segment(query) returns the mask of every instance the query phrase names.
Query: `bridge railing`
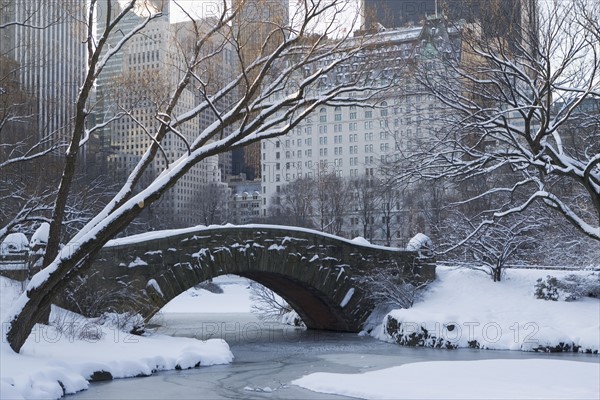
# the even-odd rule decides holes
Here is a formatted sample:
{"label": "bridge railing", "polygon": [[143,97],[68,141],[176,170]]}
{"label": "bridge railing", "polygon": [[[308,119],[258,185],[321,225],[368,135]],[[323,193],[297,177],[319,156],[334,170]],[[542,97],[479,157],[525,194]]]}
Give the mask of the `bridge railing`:
{"label": "bridge railing", "polygon": [[28,269],[28,252],[17,252],[19,253],[14,253],[0,254],[0,270],[17,270]]}

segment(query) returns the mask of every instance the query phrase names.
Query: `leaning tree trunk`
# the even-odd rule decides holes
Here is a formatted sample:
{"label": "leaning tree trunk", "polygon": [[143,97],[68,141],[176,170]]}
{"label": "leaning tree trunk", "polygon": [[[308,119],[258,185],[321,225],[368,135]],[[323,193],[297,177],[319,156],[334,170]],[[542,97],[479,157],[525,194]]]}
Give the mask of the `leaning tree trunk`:
{"label": "leaning tree trunk", "polygon": [[[141,213],[144,207],[138,205],[118,216],[96,233],[91,239],[84,241],[68,255],[59,255],[51,264],[57,264],[57,268],[48,275],[47,279],[34,288],[27,291],[27,299],[21,310],[10,320],[6,338],[11,348],[18,353],[27,340],[35,325],[42,319],[57,295],[64,290],[75,276],[86,271],[91,265],[91,261],[105,244],[122,230]],[[162,191],[148,198],[146,204],[150,204],[160,197]]]}

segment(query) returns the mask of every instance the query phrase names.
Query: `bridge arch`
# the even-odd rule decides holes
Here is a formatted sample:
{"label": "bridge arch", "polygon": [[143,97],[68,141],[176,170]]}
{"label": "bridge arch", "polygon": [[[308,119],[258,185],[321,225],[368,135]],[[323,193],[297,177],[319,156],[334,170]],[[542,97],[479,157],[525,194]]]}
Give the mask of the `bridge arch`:
{"label": "bridge arch", "polygon": [[374,306],[364,286],[365,278],[373,270],[379,268],[400,268],[406,277],[419,281],[435,279],[434,266],[420,263],[415,252],[362,244],[316,231],[291,227],[264,225],[227,226],[196,227],[179,230],[155,232],[113,240],[103,248],[93,263],[88,274],[90,284],[109,290],[117,285],[129,287],[132,297],[141,298],[143,306],[142,313],[148,319],[176,296],[199,283],[224,274],[234,274],[251,279],[271,289],[287,301],[303,319],[308,328],[358,332]]}

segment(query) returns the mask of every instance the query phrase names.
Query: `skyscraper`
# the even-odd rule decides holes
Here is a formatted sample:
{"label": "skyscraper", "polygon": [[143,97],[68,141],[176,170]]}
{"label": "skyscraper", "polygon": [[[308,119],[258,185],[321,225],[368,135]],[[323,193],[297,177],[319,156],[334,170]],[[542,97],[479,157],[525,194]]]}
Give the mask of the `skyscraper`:
{"label": "skyscraper", "polygon": [[[2,0],[2,15],[0,15],[0,25],[6,24],[0,31],[0,56],[15,63],[18,69],[16,75],[20,88],[36,102],[35,124],[39,139],[52,135],[51,144],[63,140],[69,134],[79,88],[86,69],[86,47],[83,43],[86,37],[86,25],[80,21],[85,14],[85,3],[77,3],[62,1],[28,0],[15,0],[6,2]],[[9,24],[12,22],[22,22],[19,24]]]}
{"label": "skyscraper", "polygon": [[[245,2],[233,22],[233,29],[235,40],[239,42],[241,63],[240,68],[244,68],[258,58],[270,54],[284,39],[279,28],[287,26],[289,22],[289,0],[252,0]],[[261,178],[261,153],[259,142],[244,147],[244,148],[233,153],[234,174],[243,173],[250,179]],[[233,0],[234,10],[241,5],[241,0]],[[252,81],[252,75],[249,80]]]}

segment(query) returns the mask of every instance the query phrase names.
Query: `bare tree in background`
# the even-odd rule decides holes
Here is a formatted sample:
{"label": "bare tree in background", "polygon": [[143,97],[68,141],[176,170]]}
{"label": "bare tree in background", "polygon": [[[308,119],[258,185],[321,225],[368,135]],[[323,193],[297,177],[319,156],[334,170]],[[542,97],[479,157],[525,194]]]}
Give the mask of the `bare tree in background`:
{"label": "bare tree in background", "polygon": [[284,300],[274,292],[268,288],[256,282],[252,282],[250,285],[251,292],[250,297],[253,303],[251,307],[251,311],[267,321],[280,322],[282,317],[286,314],[295,310]]}
{"label": "bare tree in background", "polygon": [[600,155],[597,105],[600,101],[600,38],[598,27],[600,3],[586,0],[566,1],[537,2],[537,10],[523,9],[522,22],[509,34],[483,35],[484,27],[474,24],[462,26],[461,59],[423,59],[416,65],[416,76],[425,91],[435,96],[450,112],[440,116],[448,128],[442,130],[422,149],[409,156],[405,178],[411,176],[426,180],[444,179],[454,182],[456,192],[463,195],[462,205],[477,202],[486,209],[476,213],[475,233],[498,220],[537,206],[548,207],[570,223],[582,234],[596,241],[600,240]]}
{"label": "bare tree in background", "polygon": [[229,190],[226,185],[218,183],[204,184],[198,199],[195,203],[197,207],[197,211],[200,215],[204,225],[223,224],[229,221],[229,211],[228,207],[229,195]]}
{"label": "bare tree in background", "polygon": [[[206,52],[204,46],[210,38],[219,38],[224,43],[237,43],[227,28],[239,9],[230,9],[224,0],[219,17],[210,20],[209,29],[203,29],[200,22],[190,19],[191,32],[196,34],[192,45],[185,54],[178,54],[183,60],[176,84],[169,92],[168,98],[156,113],[157,125],[147,126],[150,139],[147,149],[116,195],[59,251],[55,232],[60,232],[69,194],[72,188],[75,168],[80,146],[90,134],[115,121],[103,121],[89,128],[89,105],[93,87],[110,59],[122,52],[124,45],[139,35],[150,22],[163,16],[160,10],[146,1],[128,0],[115,10],[116,3],[104,1],[104,31],[94,35],[94,15],[99,2],[92,0],[87,5],[88,13],[81,19],[87,30],[87,73],[81,84],[56,202],[53,207],[49,245],[44,269],[33,277],[26,290],[10,313],[7,321],[6,340],[14,351],[19,351],[36,323],[53,300],[75,277],[85,272],[90,262],[106,242],[122,231],[146,208],[155,202],[195,165],[207,157],[265,139],[287,134],[318,106],[331,103],[352,105],[366,101],[384,85],[376,76],[359,71],[351,80],[324,85],[320,78],[362,52],[369,43],[365,38],[349,38],[351,28],[346,37],[328,38],[341,33],[335,15],[342,13],[351,3],[345,0],[319,1],[301,1],[288,26],[272,25],[272,35],[279,35],[283,40],[274,49],[244,64],[240,72],[213,94],[203,92],[203,78],[194,67],[219,54],[223,47],[212,47],[212,51]],[[140,187],[141,179],[155,158],[160,157],[164,140],[178,140],[186,151],[175,163],[165,163],[164,170],[147,185]],[[214,122],[191,139],[187,139],[177,132],[181,126],[207,110],[212,111]],[[200,91],[201,102],[180,112],[176,111],[186,90]],[[133,28],[124,26],[120,23],[133,10],[143,17]],[[236,92],[235,101],[228,107],[220,110],[212,106],[225,96]],[[116,44],[108,46],[109,39],[118,34]]]}
{"label": "bare tree in background", "polygon": [[315,179],[314,204],[315,216],[320,231],[329,233],[335,235],[341,235],[344,225],[344,218],[347,213],[347,209],[350,203],[349,186],[348,182],[341,177],[325,170],[322,170]]}
{"label": "bare tree in background", "polygon": [[375,225],[381,199],[380,194],[381,194],[379,180],[369,176],[362,176],[359,178],[355,179],[350,182],[351,189],[352,206],[362,227],[362,237],[370,241],[373,239],[376,227]]}
{"label": "bare tree in background", "polygon": [[272,215],[275,222],[284,225],[289,225],[309,228],[313,228],[314,224],[312,219],[314,206],[313,205],[316,181],[308,177],[302,177],[281,187],[280,193],[275,196],[274,205],[268,214]]}
{"label": "bare tree in background", "polygon": [[503,278],[505,269],[508,264],[524,258],[520,253],[533,250],[536,244],[535,235],[542,225],[528,218],[520,218],[511,217],[480,229],[462,248],[467,260],[469,267],[483,272],[490,276],[494,282],[500,282]]}

